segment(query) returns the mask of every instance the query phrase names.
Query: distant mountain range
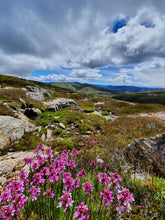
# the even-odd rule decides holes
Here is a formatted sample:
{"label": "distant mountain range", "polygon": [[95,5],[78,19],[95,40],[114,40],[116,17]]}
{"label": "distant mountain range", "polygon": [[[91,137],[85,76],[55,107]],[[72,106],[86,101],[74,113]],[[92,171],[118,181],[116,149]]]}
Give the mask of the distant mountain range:
{"label": "distant mountain range", "polygon": [[113,89],[109,88],[105,88],[98,85],[93,85],[85,83],[71,82],[56,82],[58,83],[53,83],[53,85],[57,86],[55,87],[59,87],[62,88],[67,89],[74,92],[83,93],[90,95],[91,94],[108,95],[122,94],[125,93],[125,92],[117,90],[112,88]]}
{"label": "distant mountain range", "polygon": [[96,85],[84,83],[74,82],[62,82],[50,83],[46,83],[28,80],[23,79],[16,77],[4,75],[0,75],[0,84],[9,85],[19,87],[24,87],[28,85],[32,85],[31,86],[34,84],[39,86],[43,86],[48,88],[52,87],[58,89],[56,90],[64,91],[82,93],[89,95],[95,94],[102,95],[119,95],[133,93],[157,90],[161,90],[160,89],[152,88],[141,87],[129,86],[123,86],[103,85]]}
{"label": "distant mountain range", "polygon": [[55,86],[71,90],[72,91],[81,93],[92,94],[122,94],[127,93],[142,92],[146,91],[157,90],[156,88],[138,87],[134,86],[122,86],[104,85],[94,85],[85,83],[73,82],[58,82],[52,84],[55,85]]}
{"label": "distant mountain range", "polygon": [[125,85],[121,86],[106,85],[105,86],[103,85],[98,85],[104,88],[114,89],[120,91],[128,93],[136,92],[140,92],[152,90],[156,90],[159,88],[153,88],[143,87],[129,86],[123,86]]}

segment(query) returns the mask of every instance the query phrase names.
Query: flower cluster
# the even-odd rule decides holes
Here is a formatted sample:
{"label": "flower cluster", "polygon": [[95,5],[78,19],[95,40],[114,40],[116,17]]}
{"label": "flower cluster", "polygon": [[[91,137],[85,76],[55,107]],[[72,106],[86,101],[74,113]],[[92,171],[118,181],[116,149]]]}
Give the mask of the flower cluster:
{"label": "flower cluster", "polygon": [[121,212],[125,207],[125,209],[128,213],[131,209],[130,203],[133,201],[134,201],[133,196],[133,194],[130,194],[129,190],[125,188],[121,190],[118,190],[118,193],[117,198],[119,202],[118,207],[116,209],[119,213],[120,215],[121,213]]}
{"label": "flower cluster", "polygon": [[109,178],[110,182],[109,187],[115,187],[116,189],[120,188],[120,185],[121,179],[120,175],[116,174],[118,173],[112,173]]}
{"label": "flower cluster", "polygon": [[67,210],[68,206],[72,206],[72,205],[74,201],[72,199],[71,193],[66,192],[68,191],[63,191],[63,193],[64,195],[59,198],[61,201],[57,207],[58,208],[63,207],[64,208],[64,212]]}
{"label": "flower cluster", "polygon": [[[122,189],[120,185],[121,181],[121,177],[117,173],[107,174],[106,172],[102,173],[99,165],[95,162],[93,159],[89,165],[94,169],[96,167],[96,172],[91,171],[90,175],[82,168],[77,174],[75,161],[72,156],[76,156],[79,152],[75,149],[72,150],[71,154],[66,150],[57,154],[57,157],[54,157],[51,148],[45,148],[44,144],[40,144],[34,151],[34,158],[24,158],[25,163],[29,166],[30,173],[28,174],[24,169],[20,170],[17,180],[13,180],[5,187],[3,192],[0,195],[0,218],[9,220],[16,217],[22,208],[27,213],[32,210],[37,214],[41,211],[37,210],[34,210],[32,203],[34,203],[36,207],[40,207],[40,203],[45,210],[45,211],[52,215],[52,220],[55,212],[51,211],[57,208],[62,208],[62,213],[67,216],[69,212],[72,213],[72,217],[80,219],[89,219],[88,210],[92,211],[92,207],[97,207],[98,203],[106,208],[106,206],[113,207],[110,205],[115,203],[116,210],[120,215],[122,211],[130,212],[131,208],[130,204],[133,200],[133,196],[128,189]],[[104,163],[100,158],[97,162],[98,163]],[[89,206],[84,205],[84,196],[85,198],[85,202]],[[98,201],[94,199],[96,197],[100,199]],[[91,200],[95,204],[91,205]],[[85,144],[92,144],[89,142]],[[109,168],[107,165],[107,171]],[[90,191],[90,196],[88,195]],[[104,201],[104,204],[101,202]],[[61,211],[56,212],[60,213]]]}
{"label": "flower cluster", "polygon": [[47,189],[46,192],[43,193],[43,195],[47,195],[51,197],[52,199],[55,195],[52,190],[53,189]]}
{"label": "flower cluster", "polygon": [[99,173],[98,176],[98,181],[101,183],[108,184],[109,178],[108,180],[108,175],[105,173]]}
{"label": "flower cluster", "polygon": [[80,179],[86,175],[85,169],[84,169],[80,170],[80,171],[77,175]]}
{"label": "flower cluster", "polygon": [[92,160],[92,162],[88,165],[91,166],[93,168],[95,168],[96,164],[94,160]]}
{"label": "flower cluster", "polygon": [[100,192],[100,194],[103,198],[105,203],[105,206],[110,206],[110,201],[112,204],[114,197],[112,196],[113,192],[108,190],[108,189],[103,188],[103,192]]}
{"label": "flower cluster", "polygon": [[83,183],[85,184],[81,184],[85,187],[83,187],[83,191],[85,191],[85,194],[88,194],[89,190],[92,191],[93,191],[94,187],[92,186],[92,182],[90,181],[88,182]]}
{"label": "flower cluster", "polygon": [[83,220],[84,219],[88,220],[89,219],[89,215],[87,214],[84,215],[84,213],[88,212],[88,209],[86,205],[85,206],[83,200],[78,207],[75,208],[79,211],[76,211],[74,214],[74,218],[80,217],[79,218],[79,220]]}

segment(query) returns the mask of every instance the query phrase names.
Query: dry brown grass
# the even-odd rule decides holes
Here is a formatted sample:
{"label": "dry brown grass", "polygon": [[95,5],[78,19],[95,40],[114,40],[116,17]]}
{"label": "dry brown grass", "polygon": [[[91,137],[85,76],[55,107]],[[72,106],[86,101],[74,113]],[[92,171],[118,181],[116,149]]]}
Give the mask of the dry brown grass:
{"label": "dry brown grass", "polygon": [[158,119],[149,117],[124,117],[124,116],[116,119],[115,121],[109,122],[109,124],[106,123],[104,129],[104,135],[102,135],[98,138],[100,143],[111,152],[113,153],[114,149],[117,148],[121,150],[123,149],[134,140],[136,139],[143,138],[148,138],[156,136],[157,134],[161,134],[164,132],[165,128],[165,123]]}

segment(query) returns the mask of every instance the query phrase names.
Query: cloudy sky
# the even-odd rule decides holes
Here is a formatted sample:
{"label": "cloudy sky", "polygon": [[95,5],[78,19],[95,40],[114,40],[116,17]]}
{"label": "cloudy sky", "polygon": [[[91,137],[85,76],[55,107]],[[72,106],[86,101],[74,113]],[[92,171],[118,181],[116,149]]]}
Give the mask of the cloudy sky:
{"label": "cloudy sky", "polygon": [[0,74],[11,75],[19,77],[47,82],[68,81],[76,81],[96,84],[129,85],[155,87],[165,87],[165,0],[15,0],[0,0]]}

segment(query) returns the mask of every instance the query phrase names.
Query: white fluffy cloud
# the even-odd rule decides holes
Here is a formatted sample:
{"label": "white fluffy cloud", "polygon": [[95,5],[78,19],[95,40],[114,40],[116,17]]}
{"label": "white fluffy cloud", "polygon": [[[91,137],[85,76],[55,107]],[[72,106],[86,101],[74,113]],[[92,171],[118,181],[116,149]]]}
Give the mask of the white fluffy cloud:
{"label": "white fluffy cloud", "polygon": [[103,75],[99,74],[100,70],[96,69],[88,69],[84,68],[82,69],[73,69],[71,73],[70,74],[71,76],[82,79],[87,80],[97,80]]}
{"label": "white fluffy cloud", "polygon": [[[165,17],[164,13],[165,7],[165,2],[161,0],[124,0],[118,0],[114,1],[110,0],[69,0],[63,0],[59,1],[55,0],[16,1],[10,0],[0,1],[0,73],[20,76],[25,78],[30,77],[35,69],[46,70],[54,70],[60,67],[72,68],[71,73],[44,76],[40,76],[39,79],[44,81],[46,78],[51,80],[55,79],[62,80],[98,80],[107,81],[103,73],[99,69],[99,67],[106,66],[113,66],[118,67],[131,64],[134,68],[125,73],[120,70],[113,78],[114,82],[132,83],[137,80],[141,83],[150,85],[154,84],[155,77],[164,80],[164,70],[165,45],[164,41],[165,31]],[[116,28],[113,32],[114,20],[116,23]],[[156,84],[162,85],[161,81]],[[155,66],[153,70],[153,63]]]}
{"label": "white fluffy cloud", "polygon": [[165,57],[165,46],[164,42],[165,30],[165,16],[160,14],[153,8],[149,9],[143,8],[138,12],[136,16],[132,18],[128,21],[127,25],[119,29],[118,29],[117,33],[107,32],[107,26],[102,34],[102,38],[94,44],[93,48],[89,51],[87,55],[82,62],[90,66],[94,66],[115,65],[115,66],[137,64],[146,60],[156,57]]}

